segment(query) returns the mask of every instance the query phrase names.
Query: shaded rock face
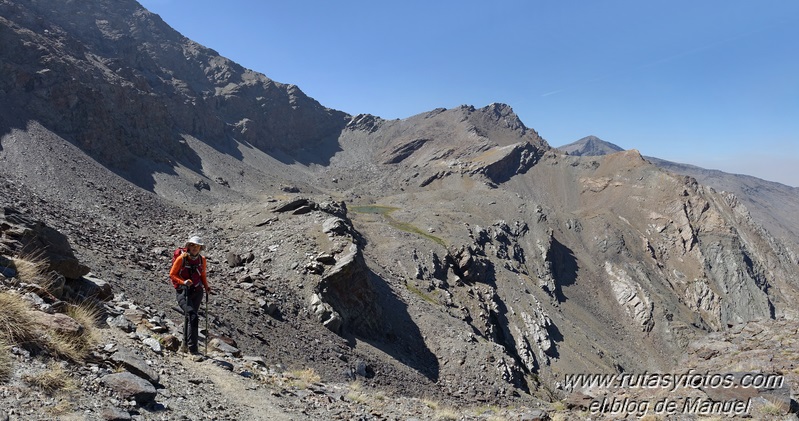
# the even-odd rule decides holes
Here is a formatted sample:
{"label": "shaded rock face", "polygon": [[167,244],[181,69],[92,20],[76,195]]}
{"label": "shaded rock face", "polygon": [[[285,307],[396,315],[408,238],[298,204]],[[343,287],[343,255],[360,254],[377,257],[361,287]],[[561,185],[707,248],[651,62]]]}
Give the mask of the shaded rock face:
{"label": "shaded rock face", "polygon": [[378,337],[382,332],[382,327],[380,323],[380,312],[376,304],[376,294],[369,280],[367,268],[360,251],[356,245],[352,244],[347,251],[337,258],[337,263],[322,278],[318,285],[317,290],[321,297],[340,313],[345,324],[355,333],[365,337]]}
{"label": "shaded rock face", "polygon": [[1,48],[0,84],[5,112],[12,110],[2,126],[24,128],[27,120],[36,120],[109,166],[123,171],[132,170],[131,163],[142,158],[152,162],[170,165],[179,162],[191,168],[200,168],[200,158],[181,138],[187,134],[227,153],[234,153],[236,142],[244,142],[261,149],[290,151],[311,147],[325,139],[334,139],[349,119],[346,114],[323,107],[294,86],[274,82],[263,75],[250,71],[183,37],[135,2],[98,1],[76,2],[59,0],[55,2],[2,2],[0,32],[4,41]]}
{"label": "shaded rock face", "polygon": [[305,267],[307,271],[321,276],[314,288],[314,293],[309,300],[309,309],[324,326],[336,333],[342,333],[342,329],[366,337],[382,337],[381,315],[377,302],[377,295],[369,277],[368,268],[364,260],[359,241],[350,221],[347,217],[345,205],[333,203],[318,204],[311,200],[299,197],[274,206],[274,212],[279,213],[289,212],[294,215],[303,215],[315,210],[323,211],[327,216],[318,228],[327,237],[329,242],[338,245],[332,253],[323,253]]}
{"label": "shaded rock face", "polygon": [[5,207],[0,217],[0,252],[7,255],[17,255],[40,259],[47,263],[47,272],[53,271],[69,279],[77,279],[89,273],[89,268],[76,258],[66,236],[54,229],[12,208]]}
{"label": "shaded rock face", "polygon": [[487,164],[483,170],[486,176],[494,183],[502,183],[514,176],[525,172],[538,161],[542,154],[541,150],[528,143],[524,143],[510,146],[501,151],[501,155],[494,161]]}

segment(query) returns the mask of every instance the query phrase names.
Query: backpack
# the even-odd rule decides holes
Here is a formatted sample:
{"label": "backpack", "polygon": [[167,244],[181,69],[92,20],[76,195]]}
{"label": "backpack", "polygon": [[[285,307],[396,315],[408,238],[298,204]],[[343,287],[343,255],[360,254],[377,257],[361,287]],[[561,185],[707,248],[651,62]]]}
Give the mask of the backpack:
{"label": "backpack", "polygon": [[188,250],[184,247],[179,247],[174,250],[171,262],[170,269],[173,264],[177,258]]}

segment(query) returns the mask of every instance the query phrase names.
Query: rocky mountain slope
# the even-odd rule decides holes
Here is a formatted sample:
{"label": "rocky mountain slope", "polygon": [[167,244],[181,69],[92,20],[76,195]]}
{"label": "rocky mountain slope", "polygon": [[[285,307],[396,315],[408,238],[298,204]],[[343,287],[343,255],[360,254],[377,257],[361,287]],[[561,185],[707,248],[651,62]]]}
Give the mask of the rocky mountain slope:
{"label": "rocky mountain slope", "polygon": [[[672,162],[654,157],[645,157],[648,161],[668,171],[693,177],[702,184],[718,190],[733,193],[747,208],[756,220],[772,234],[794,245],[799,245],[799,220],[794,216],[799,214],[799,188],[765,180],[756,177],[740,174],[732,174],[717,170],[707,169],[691,165]],[[590,136],[557,148],[572,155],[587,156],[599,156],[624,150],[611,143],[602,140],[594,136]]]}
{"label": "rocky mountain slope", "polygon": [[[61,273],[66,285],[90,278],[106,282],[116,298],[105,303],[107,344],[97,349],[96,385],[82,391],[117,396],[110,410],[144,419],[197,418],[197,404],[213,419],[280,413],[287,419],[333,418],[390,419],[449,417],[432,409],[435,401],[462,408],[453,418],[543,417],[560,411],[551,404],[575,393],[563,384],[565,374],[681,371],[680,357],[693,341],[750,323],[798,319],[794,304],[799,292],[797,245],[772,235],[735,195],[718,191],[655,166],[632,150],[599,157],[571,156],[552,148],[505,104],[435,109],[400,121],[369,115],[352,116],[324,107],[293,86],[274,82],[180,36],[134,1],[1,1],[0,12],[0,205],[63,234],[77,263],[92,273]],[[208,317],[213,359],[203,362],[185,361],[166,345],[180,319],[166,274],[172,249],[196,232],[206,239],[212,285],[221,293],[210,298]],[[156,394],[142,404],[99,380],[119,366],[106,361],[125,347],[136,347],[140,358],[162,371]],[[244,378],[270,379],[266,387],[211,373],[219,363]],[[19,371],[12,373],[6,404],[26,391]],[[191,400],[180,391],[197,386],[212,388],[216,394],[206,400]],[[304,369],[319,377],[302,388],[282,386]],[[20,351],[18,371],[48,356]],[[13,218],[2,229],[4,242],[23,230]],[[68,408],[94,418],[103,406]],[[9,290],[20,288],[16,275],[4,276]],[[148,338],[165,346],[159,353],[145,343]],[[28,402],[28,416],[45,397]],[[237,395],[220,405],[213,396]],[[3,252],[13,258],[21,246]],[[380,410],[374,401],[392,402]]]}

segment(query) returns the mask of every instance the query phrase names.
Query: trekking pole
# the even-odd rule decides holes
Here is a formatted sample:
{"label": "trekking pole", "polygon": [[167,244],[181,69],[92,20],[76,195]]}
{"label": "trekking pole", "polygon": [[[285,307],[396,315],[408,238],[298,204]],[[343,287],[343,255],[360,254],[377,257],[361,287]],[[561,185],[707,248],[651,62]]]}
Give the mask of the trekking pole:
{"label": "trekking pole", "polygon": [[208,344],[210,337],[210,333],[208,329],[208,320],[209,316],[208,311],[208,298],[209,294],[208,291],[205,291],[205,334],[206,338],[205,345],[205,354],[207,358],[208,352]]}
{"label": "trekking pole", "polygon": [[[184,346],[186,352],[188,352],[188,345],[189,331],[190,317],[189,312],[184,308],[182,308],[184,315],[183,343],[183,348]],[[188,287],[184,286],[183,293],[184,295],[185,305],[188,306],[189,300]]]}

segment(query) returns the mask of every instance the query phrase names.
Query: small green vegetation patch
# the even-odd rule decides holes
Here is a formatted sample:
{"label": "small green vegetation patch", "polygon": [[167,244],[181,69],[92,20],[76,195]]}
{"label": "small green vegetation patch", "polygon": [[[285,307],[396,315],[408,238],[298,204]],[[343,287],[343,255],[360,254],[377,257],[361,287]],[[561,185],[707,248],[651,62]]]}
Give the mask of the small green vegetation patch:
{"label": "small green vegetation patch", "polygon": [[417,287],[414,285],[410,283],[406,283],[406,288],[411,292],[415,294],[424,300],[432,304],[438,304],[438,302],[434,299],[423,292]]}
{"label": "small green vegetation patch", "polygon": [[394,211],[399,210],[399,208],[387,206],[375,205],[363,205],[361,206],[354,206],[350,209],[359,214],[360,213],[377,214],[382,215],[389,224],[391,226],[402,231],[418,235],[428,239],[446,248],[446,244],[443,239],[432,235],[409,223],[398,221],[390,215]]}
{"label": "small green vegetation patch", "polygon": [[394,211],[400,209],[395,207],[375,205],[364,205],[362,206],[354,206],[351,208],[354,212],[361,213],[365,213],[386,215]]}

